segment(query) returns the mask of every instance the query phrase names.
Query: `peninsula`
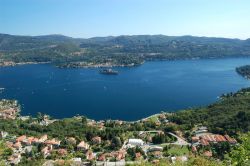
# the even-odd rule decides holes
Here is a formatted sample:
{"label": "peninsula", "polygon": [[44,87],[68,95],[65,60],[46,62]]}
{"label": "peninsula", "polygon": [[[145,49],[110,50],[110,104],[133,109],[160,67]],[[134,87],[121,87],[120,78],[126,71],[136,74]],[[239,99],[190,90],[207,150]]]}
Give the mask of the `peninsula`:
{"label": "peninsula", "polygon": [[236,72],[243,76],[244,77],[248,79],[250,79],[250,65],[244,65],[246,66],[241,66],[236,68]]}

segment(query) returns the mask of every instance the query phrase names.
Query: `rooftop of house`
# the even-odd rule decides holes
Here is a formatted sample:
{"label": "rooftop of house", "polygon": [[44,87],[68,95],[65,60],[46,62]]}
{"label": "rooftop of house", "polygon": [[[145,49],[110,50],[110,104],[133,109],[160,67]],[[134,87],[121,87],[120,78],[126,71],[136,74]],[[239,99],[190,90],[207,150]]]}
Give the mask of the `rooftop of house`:
{"label": "rooftop of house", "polygon": [[77,146],[79,148],[83,148],[88,149],[89,147],[89,143],[88,145],[85,141],[81,141]]}
{"label": "rooftop of house", "polygon": [[46,140],[45,143],[46,144],[56,145],[60,145],[60,142],[62,141],[57,140],[54,138],[50,140]]}
{"label": "rooftop of house", "polygon": [[21,142],[25,140],[26,139],[26,135],[21,135],[23,136],[20,136],[16,138],[16,142]]}
{"label": "rooftop of house", "polygon": [[58,154],[62,155],[66,155],[67,154],[67,150],[65,149],[61,149],[63,148],[59,149],[58,150]]}
{"label": "rooftop of house", "polygon": [[206,151],[202,154],[207,157],[212,157],[213,156],[211,151]]}
{"label": "rooftop of house", "polygon": [[97,136],[95,137],[93,137],[92,140],[94,142],[100,142],[101,141],[101,137]]}

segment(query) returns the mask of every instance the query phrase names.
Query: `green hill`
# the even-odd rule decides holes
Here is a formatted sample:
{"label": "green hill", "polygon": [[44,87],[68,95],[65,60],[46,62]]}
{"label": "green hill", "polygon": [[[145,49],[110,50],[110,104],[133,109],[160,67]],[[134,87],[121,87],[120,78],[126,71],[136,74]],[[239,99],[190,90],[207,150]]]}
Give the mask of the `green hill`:
{"label": "green hill", "polygon": [[248,89],[243,89],[236,93],[232,93],[223,95],[219,101],[213,104],[206,107],[190,110],[181,111],[174,114],[169,118],[174,122],[180,125],[184,128],[190,128],[196,124],[202,124],[209,127],[211,132],[224,134],[227,133],[231,135],[235,134],[239,132],[246,132],[250,131],[250,88],[246,88]]}
{"label": "green hill", "polygon": [[87,39],[73,38],[61,35],[31,36],[17,36],[5,34],[0,34],[0,59],[3,61],[26,62],[52,62],[57,63],[84,62],[88,63],[89,62],[96,64],[109,62],[114,65],[141,64],[143,61],[148,60],[162,59],[167,60],[201,58],[216,58],[238,56],[250,56],[250,44],[249,39],[247,40],[220,38],[197,37],[191,36],[180,36],[148,35],[120,36],[96,37]]}

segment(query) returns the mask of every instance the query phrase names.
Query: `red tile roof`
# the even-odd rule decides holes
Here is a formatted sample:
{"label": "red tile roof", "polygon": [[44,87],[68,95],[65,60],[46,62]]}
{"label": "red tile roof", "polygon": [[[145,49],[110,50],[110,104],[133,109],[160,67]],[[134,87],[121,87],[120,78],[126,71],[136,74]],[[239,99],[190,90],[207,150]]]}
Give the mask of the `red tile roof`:
{"label": "red tile roof", "polygon": [[225,135],[225,137],[228,142],[234,144],[238,142],[233,138],[232,139],[229,135]]}
{"label": "red tile roof", "polygon": [[20,142],[17,142],[11,146],[14,146],[12,147],[18,149],[22,147],[21,143]]}
{"label": "red tile roof", "polygon": [[212,157],[212,152],[210,151],[206,151],[202,154],[207,157]]}
{"label": "red tile roof", "polygon": [[197,152],[197,148],[194,146],[192,146],[192,150],[193,152]]}
{"label": "red tile roof", "polygon": [[26,140],[26,136],[24,135],[21,136],[16,139],[16,142],[22,142],[25,138]]}
{"label": "red tile roof", "polygon": [[226,142],[227,141],[224,136],[220,135],[214,135],[215,140],[218,142]]}
{"label": "red tile roof", "polygon": [[199,141],[199,137],[192,137],[192,142],[198,142]]}
{"label": "red tile roof", "polygon": [[209,135],[204,135],[200,137],[208,141],[209,142],[216,142],[216,140],[213,135],[207,134]]}
{"label": "red tile roof", "polygon": [[102,154],[98,157],[98,161],[105,161],[106,158],[104,154]]}
{"label": "red tile roof", "polygon": [[67,150],[65,149],[59,149],[58,152],[60,155],[66,155],[67,154]]}
{"label": "red tile roof", "polygon": [[209,145],[209,142],[205,139],[201,139],[200,141],[203,146],[205,146]]}

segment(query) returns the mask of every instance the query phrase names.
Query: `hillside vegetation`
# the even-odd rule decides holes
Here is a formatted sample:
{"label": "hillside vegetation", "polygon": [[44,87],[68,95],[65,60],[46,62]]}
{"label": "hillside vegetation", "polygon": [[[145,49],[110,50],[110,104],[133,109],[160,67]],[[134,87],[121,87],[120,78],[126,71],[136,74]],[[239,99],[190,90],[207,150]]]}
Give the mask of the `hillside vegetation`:
{"label": "hillside vegetation", "polygon": [[112,65],[137,65],[142,63],[146,60],[164,59],[168,60],[198,58],[214,58],[238,56],[250,56],[250,40],[229,39],[223,38],[212,38],[204,37],[182,36],[178,37],[159,35],[143,35],[108,37],[98,37],[86,39],[73,38],[60,35],[36,36],[16,36],[4,34],[0,34],[0,59],[3,61],[26,62],[51,62],[66,66],[70,63],[75,62],[83,62],[95,64],[99,64],[108,63]]}
{"label": "hillside vegetation", "polygon": [[202,124],[209,127],[210,131],[215,133],[228,134],[234,135],[240,132],[246,132],[250,131],[250,88],[240,90],[238,93],[232,93],[221,96],[221,100],[220,100],[214,104],[207,106],[207,107],[190,110],[181,111],[174,114],[170,117],[172,121],[180,125],[184,128],[190,128],[196,124]]}
{"label": "hillside vegetation", "polygon": [[243,76],[244,77],[249,79],[250,77],[250,65],[244,65],[246,66],[241,66],[236,68],[236,72]]}

